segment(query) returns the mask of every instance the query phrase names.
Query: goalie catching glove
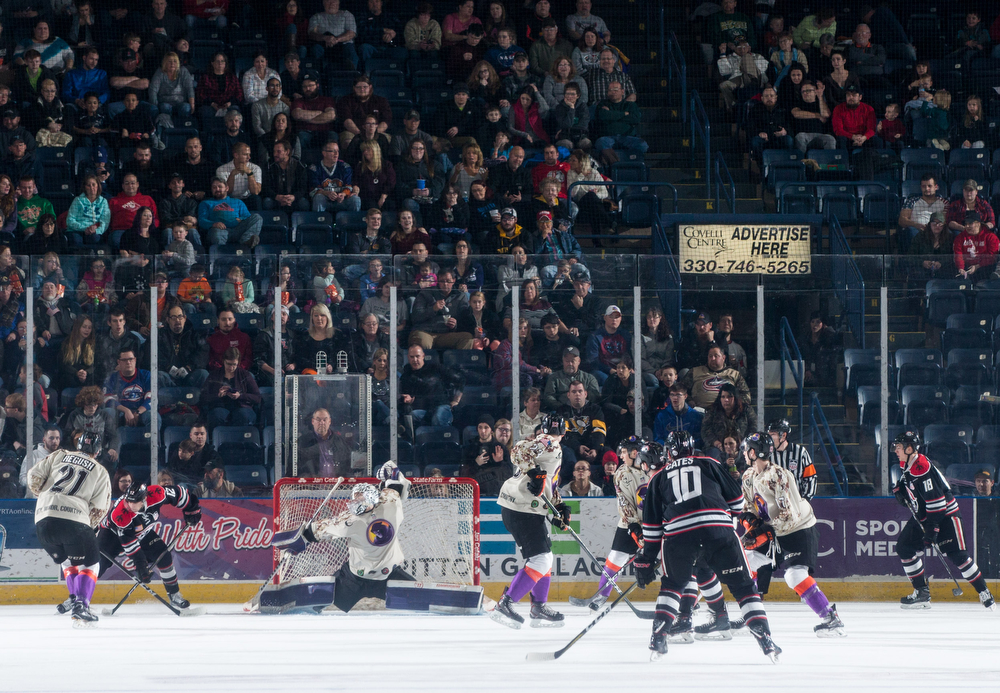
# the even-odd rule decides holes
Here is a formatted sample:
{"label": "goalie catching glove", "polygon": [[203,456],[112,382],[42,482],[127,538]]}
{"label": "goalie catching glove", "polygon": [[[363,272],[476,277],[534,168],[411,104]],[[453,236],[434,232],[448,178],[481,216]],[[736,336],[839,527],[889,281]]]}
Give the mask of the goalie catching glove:
{"label": "goalie catching glove", "polygon": [[544,486],[547,475],[546,471],[539,467],[535,467],[525,472],[529,479],[527,487],[528,492],[535,496],[540,496],[544,490]]}
{"label": "goalie catching glove", "polygon": [[558,514],[552,517],[550,521],[552,525],[561,530],[566,530],[570,525],[571,513],[566,503],[561,501],[554,506]]}
{"label": "goalie catching glove", "polygon": [[379,488],[395,490],[402,495],[404,484],[401,480],[402,474],[395,462],[389,460],[382,465],[376,472],[376,478],[380,481]]}
{"label": "goalie catching glove", "polygon": [[637,585],[640,589],[644,589],[655,580],[657,569],[657,560],[640,553],[633,563]]}

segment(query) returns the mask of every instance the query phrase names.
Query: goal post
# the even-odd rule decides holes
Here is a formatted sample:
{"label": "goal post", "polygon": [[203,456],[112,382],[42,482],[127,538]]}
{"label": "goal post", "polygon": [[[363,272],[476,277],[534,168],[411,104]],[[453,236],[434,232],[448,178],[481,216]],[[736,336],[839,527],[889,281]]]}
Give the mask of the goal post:
{"label": "goal post", "polygon": [[[403,524],[398,528],[400,545],[405,558],[400,567],[419,581],[480,585],[480,500],[478,483],[470,478],[410,478],[411,484],[407,498],[403,503]],[[347,478],[323,507],[318,508],[338,479],[329,478],[283,478],[274,487],[274,531],[294,529],[310,519],[318,509],[317,520],[339,517],[347,512],[347,504],[355,485],[362,483],[379,483],[373,478]],[[310,543],[304,552],[284,559],[279,570],[280,552],[274,549],[275,584],[299,578],[334,575],[348,557],[348,547],[345,539]]]}

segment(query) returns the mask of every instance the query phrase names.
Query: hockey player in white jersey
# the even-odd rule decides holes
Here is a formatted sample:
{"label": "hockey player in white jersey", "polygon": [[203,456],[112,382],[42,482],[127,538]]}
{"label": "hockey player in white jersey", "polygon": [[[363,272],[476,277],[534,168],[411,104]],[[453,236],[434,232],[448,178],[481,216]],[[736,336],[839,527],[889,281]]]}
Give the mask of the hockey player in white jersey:
{"label": "hockey player in white jersey", "polygon": [[[640,450],[651,445],[645,440],[632,436],[618,444],[618,455],[622,463],[615,472],[613,477],[619,516],[615,534],[599,582],[598,594],[586,604],[593,610],[599,610],[609,597],[613,587],[608,578],[615,575],[631,556],[639,550],[642,537],[641,514],[640,502],[644,494],[648,476],[640,467]],[[584,601],[574,602],[580,606]]]}
{"label": "hockey player in white jersey", "polygon": [[516,575],[490,614],[490,618],[513,629],[519,629],[525,620],[514,608],[514,604],[530,593],[531,597],[530,619],[532,627],[560,627],[564,625],[564,616],[548,607],[547,602],[553,558],[552,547],[546,522],[547,508],[541,496],[548,498],[560,514],[550,521],[557,527],[562,528],[568,525],[570,518],[569,510],[558,494],[560,468],[562,464],[561,440],[566,431],[566,421],[561,417],[545,414],[536,438],[522,440],[515,444],[511,456],[515,469],[514,475],[502,484],[498,500],[505,528],[511,533],[526,563]]}
{"label": "hockey player in white jersey", "polygon": [[337,517],[310,522],[300,528],[275,533],[271,546],[294,554],[303,551],[308,543],[345,538],[348,548],[348,558],[335,575],[334,606],[347,613],[363,598],[386,599],[387,580],[415,581],[413,577],[399,567],[405,558],[398,539],[404,517],[403,504],[408,494],[410,483],[399,471],[395,463],[389,460],[375,473],[380,482],[379,487],[366,483],[354,485],[346,512]]}
{"label": "hockey player in white jersey", "polygon": [[28,476],[28,487],[37,498],[35,516],[37,537],[42,547],[62,569],[70,596],[72,618],[76,626],[88,626],[99,619],[89,608],[99,573],[99,550],[94,530],[108,511],[111,500],[111,483],[106,470],[95,458],[100,455],[100,435],[92,433],[77,433],[77,451],[57,450],[30,469]]}
{"label": "hockey player in white jersey", "polygon": [[742,478],[744,509],[741,519],[757,520],[772,527],[775,537],[776,551],[775,566],[785,565],[784,577],[787,584],[823,621],[813,629],[819,637],[842,637],[846,635],[843,622],[839,618],[835,604],[830,603],[812,576],[817,561],[818,539],[815,516],[810,504],[800,496],[795,476],[788,470],[772,463],[773,448],[771,439],[765,433],[751,433],[744,439],[742,448],[748,467]]}

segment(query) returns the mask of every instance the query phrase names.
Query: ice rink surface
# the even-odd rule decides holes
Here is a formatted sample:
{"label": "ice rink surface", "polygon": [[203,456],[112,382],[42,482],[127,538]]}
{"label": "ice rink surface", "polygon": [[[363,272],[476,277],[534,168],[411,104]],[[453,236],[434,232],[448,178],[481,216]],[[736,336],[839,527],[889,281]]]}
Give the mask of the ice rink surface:
{"label": "ice rink surface", "polygon": [[[784,650],[779,665],[771,665],[750,636],[739,636],[730,641],[671,645],[667,656],[657,664],[648,662],[649,621],[640,621],[625,608],[617,608],[558,661],[527,664],[527,651],[557,651],[593,619],[593,612],[563,604],[554,605],[568,615],[566,628],[511,630],[481,617],[406,614],[399,612],[277,616],[245,615],[237,605],[207,605],[207,614],[189,618],[174,617],[158,604],[126,604],[115,617],[102,616],[96,629],[74,629],[68,616],[57,616],[54,606],[0,606],[0,691],[168,691],[175,693],[238,691],[348,691],[366,693],[417,691],[514,691],[520,693],[575,691],[727,691],[737,690],[814,692],[1000,690],[1000,615],[975,604],[940,603],[925,611],[902,611],[897,604],[842,603],[838,608],[849,632],[847,639],[819,640],[811,631],[817,620],[802,604],[767,604],[775,641]],[[696,625],[705,619],[704,607],[695,616]],[[527,617],[527,603],[518,608]]]}

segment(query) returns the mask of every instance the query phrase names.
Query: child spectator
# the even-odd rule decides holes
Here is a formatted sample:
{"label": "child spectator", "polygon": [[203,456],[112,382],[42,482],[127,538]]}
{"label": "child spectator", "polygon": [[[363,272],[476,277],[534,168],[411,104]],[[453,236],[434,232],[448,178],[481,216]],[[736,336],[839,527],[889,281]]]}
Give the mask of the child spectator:
{"label": "child spectator", "polygon": [[77,147],[109,147],[105,135],[111,131],[109,118],[101,107],[98,95],[93,92],[88,92],[84,97],[84,112],[76,116],[73,131],[77,138]]}
{"label": "child spectator", "polygon": [[238,314],[251,313],[260,313],[259,307],[254,302],[255,295],[253,282],[246,279],[244,272],[239,265],[235,265],[230,268],[221,291],[221,296],[223,304]]}
{"label": "child spectator", "polygon": [[785,33],[784,16],[772,14],[768,20],[768,28],[764,35],[764,42],[765,50],[768,51],[779,47],[779,37]]}
{"label": "child spectator", "polygon": [[335,269],[332,262],[328,260],[321,260],[314,263],[313,268],[313,297],[317,303],[327,306],[338,306],[344,298],[344,292],[335,275]]}
{"label": "child spectator", "polygon": [[424,262],[419,267],[415,284],[421,289],[426,289],[436,287],[438,283],[437,275],[434,271],[434,266],[428,262]]}
{"label": "child spectator", "polygon": [[410,58],[437,58],[442,42],[442,29],[439,23],[431,18],[434,7],[428,2],[423,2],[416,7],[416,17],[408,22],[404,28],[405,45],[409,52]]}
{"label": "child spectator", "polygon": [[123,102],[126,109],[113,118],[114,129],[119,131],[122,144],[134,144],[141,140],[149,140],[155,129],[154,124],[147,110],[138,108],[139,102],[138,97],[133,93],[127,93],[124,97]]}
{"label": "child spectator", "polygon": [[177,291],[177,296],[183,304],[185,311],[188,315],[193,315],[201,309],[201,304],[212,304],[211,287],[205,276],[206,269],[204,265],[197,263],[190,267],[189,275],[181,281]]}
{"label": "child spectator", "polygon": [[877,133],[889,146],[898,151],[903,148],[904,140],[906,133],[906,126],[900,118],[900,106],[896,103],[890,103],[886,105],[884,118],[877,123]]}
{"label": "child spectator", "polygon": [[187,240],[188,232],[187,227],[181,224],[176,224],[172,229],[173,239],[163,254],[170,271],[176,275],[186,276],[195,261],[196,255],[193,244]]}
{"label": "child spectator", "polygon": [[107,270],[105,260],[99,257],[91,260],[89,269],[83,276],[77,287],[77,300],[85,310],[92,306],[95,311],[100,307],[109,305],[115,301],[112,276]]}
{"label": "child spectator", "polygon": [[978,57],[984,58],[989,56],[990,52],[991,37],[988,29],[981,21],[978,10],[971,10],[966,13],[965,26],[957,32],[956,40],[957,48],[953,55],[962,57],[962,62],[968,65],[974,59]]}
{"label": "child spectator", "polygon": [[494,68],[500,77],[506,77],[510,72],[513,62],[514,57],[521,49],[516,45],[515,32],[511,29],[505,28],[500,30],[497,36],[497,45],[489,49],[486,53],[485,58]]}

